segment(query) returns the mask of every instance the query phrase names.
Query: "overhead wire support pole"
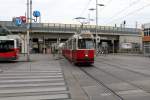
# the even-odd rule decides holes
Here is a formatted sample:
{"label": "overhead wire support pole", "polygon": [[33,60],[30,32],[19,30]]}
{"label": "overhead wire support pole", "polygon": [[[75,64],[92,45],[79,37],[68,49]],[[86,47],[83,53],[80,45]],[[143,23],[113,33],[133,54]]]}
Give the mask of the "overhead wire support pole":
{"label": "overhead wire support pole", "polygon": [[95,35],[96,39],[96,46],[95,47],[96,51],[96,55],[97,55],[98,47],[98,6],[104,6],[104,4],[98,4],[98,0],[96,0],[96,24],[95,33],[96,37]]}
{"label": "overhead wire support pole", "polygon": [[96,0],[96,22],[95,33],[95,37],[96,41],[95,39],[96,44],[95,48],[96,50],[96,54],[97,56],[98,45],[97,41],[98,43],[97,39],[98,35],[97,33],[98,21],[98,0]]}
{"label": "overhead wire support pole", "polygon": [[30,5],[29,0],[27,0],[27,35],[26,39],[28,40],[26,40],[27,44],[26,42],[27,46],[27,61],[30,61],[30,42],[29,44],[30,40],[30,22],[29,24],[30,17],[29,19],[30,13],[29,15],[30,9]]}
{"label": "overhead wire support pole", "polygon": [[29,58],[29,62],[30,60],[30,35],[32,32],[32,19],[33,21],[32,16],[32,0],[30,0],[30,24],[29,31],[30,29],[29,34],[30,32],[29,37],[28,43],[29,42],[28,46],[29,48],[28,52],[29,56],[28,54]]}
{"label": "overhead wire support pole", "polygon": [[32,30],[32,0],[30,0],[30,34]]}

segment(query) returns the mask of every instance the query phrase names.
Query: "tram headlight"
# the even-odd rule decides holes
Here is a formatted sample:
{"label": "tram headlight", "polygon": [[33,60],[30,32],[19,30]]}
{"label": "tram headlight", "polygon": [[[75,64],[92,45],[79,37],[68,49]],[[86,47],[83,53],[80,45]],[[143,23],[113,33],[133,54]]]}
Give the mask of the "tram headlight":
{"label": "tram headlight", "polygon": [[86,57],[88,57],[87,53],[85,56]]}

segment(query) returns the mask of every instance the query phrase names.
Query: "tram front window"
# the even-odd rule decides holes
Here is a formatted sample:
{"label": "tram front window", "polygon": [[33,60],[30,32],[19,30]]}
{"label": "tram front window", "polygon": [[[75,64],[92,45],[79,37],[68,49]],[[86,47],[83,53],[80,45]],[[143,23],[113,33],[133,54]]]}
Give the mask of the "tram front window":
{"label": "tram front window", "polygon": [[79,39],[78,42],[78,48],[81,49],[93,49],[94,47],[93,40],[91,39]]}

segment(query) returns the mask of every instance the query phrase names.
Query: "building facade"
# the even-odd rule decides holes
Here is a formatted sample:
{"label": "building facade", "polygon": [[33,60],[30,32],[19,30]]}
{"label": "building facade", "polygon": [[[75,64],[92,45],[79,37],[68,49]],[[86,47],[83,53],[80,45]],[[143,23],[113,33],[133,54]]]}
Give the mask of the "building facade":
{"label": "building facade", "polygon": [[143,35],[143,46],[144,54],[149,56],[150,54],[150,23],[146,23],[148,24],[144,24],[142,27],[143,33],[142,31]]}

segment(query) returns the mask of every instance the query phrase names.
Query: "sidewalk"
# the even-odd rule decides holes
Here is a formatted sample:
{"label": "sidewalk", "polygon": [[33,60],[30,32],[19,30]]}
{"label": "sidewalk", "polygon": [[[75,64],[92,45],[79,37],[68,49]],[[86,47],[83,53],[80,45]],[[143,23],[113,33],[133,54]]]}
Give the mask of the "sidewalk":
{"label": "sidewalk", "polygon": [[46,71],[44,72],[51,71],[56,71],[60,72],[62,71],[60,66],[56,59],[58,57],[52,57],[54,56],[47,54],[49,55],[44,54],[46,55],[42,54],[34,54],[30,55],[30,62],[28,62],[26,61],[26,57],[22,55],[20,57],[19,61],[24,62],[26,63],[24,64],[23,64],[20,66],[16,68],[11,69],[11,71],[25,71],[29,72],[42,71]]}
{"label": "sidewalk", "polygon": [[[70,100],[70,94],[66,84],[62,70],[57,60],[50,55],[46,55],[34,54],[36,55],[31,55],[31,62],[26,62],[17,67],[15,67],[2,73],[0,73],[0,96],[1,100],[38,100],[42,99],[55,100],[59,99],[60,100]],[[21,56],[20,58],[21,60],[19,61],[24,61],[26,60],[24,56]]]}

